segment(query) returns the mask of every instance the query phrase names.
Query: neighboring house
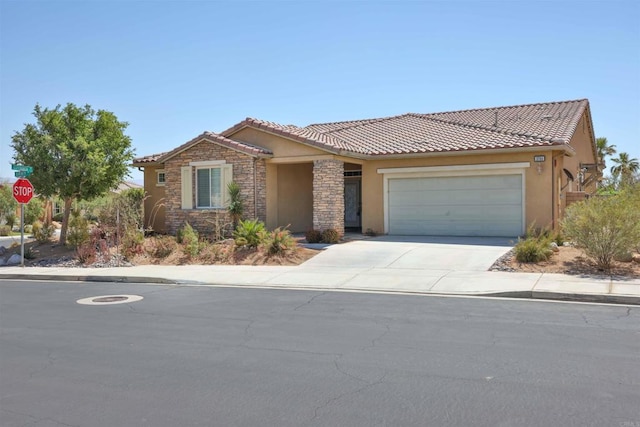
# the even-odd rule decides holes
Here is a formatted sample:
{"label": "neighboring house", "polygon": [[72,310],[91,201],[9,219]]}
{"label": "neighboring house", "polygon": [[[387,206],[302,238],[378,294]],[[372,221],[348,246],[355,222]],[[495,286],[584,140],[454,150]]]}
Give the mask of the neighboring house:
{"label": "neighboring house", "polygon": [[269,228],[288,225],[291,231],[334,228],[341,232],[350,229],[401,235],[515,236],[522,234],[529,225],[557,227],[569,199],[579,199],[595,191],[601,173],[597,165],[595,140],[588,100],[580,100],[425,114],[405,114],[391,117],[309,125],[305,127],[285,125],[249,118],[218,134],[206,132],[168,152],[135,159],[133,165],[144,169],[145,189],[149,196],[145,203],[146,224],[161,232],[173,233],[186,222],[203,232],[211,228],[212,214],[226,215],[227,196],[226,185],[233,180],[241,186],[246,216],[264,221]]}

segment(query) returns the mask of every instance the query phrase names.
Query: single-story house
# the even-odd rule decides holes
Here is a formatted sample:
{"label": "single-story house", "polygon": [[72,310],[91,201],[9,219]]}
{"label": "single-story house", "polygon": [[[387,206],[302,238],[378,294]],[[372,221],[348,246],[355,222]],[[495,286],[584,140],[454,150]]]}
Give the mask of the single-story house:
{"label": "single-story house", "polygon": [[557,227],[568,201],[583,198],[594,192],[601,175],[588,99],[425,114],[411,113],[389,117],[309,125],[301,127],[248,118],[219,133],[205,132],[168,152],[136,158],[133,165],[144,170],[144,187],[149,196],[145,202],[146,225],[160,232],[174,233],[187,222],[206,234],[213,215],[225,215],[228,201],[227,184],[233,180],[241,186],[245,217],[261,219],[269,229],[284,225],[295,232],[333,228],[341,232],[348,229],[403,235],[515,236],[522,234],[529,225]]}

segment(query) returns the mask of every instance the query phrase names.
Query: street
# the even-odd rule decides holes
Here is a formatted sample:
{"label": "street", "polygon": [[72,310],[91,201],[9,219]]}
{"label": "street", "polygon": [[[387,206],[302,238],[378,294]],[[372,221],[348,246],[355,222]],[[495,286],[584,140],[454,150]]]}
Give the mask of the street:
{"label": "street", "polygon": [[[0,285],[0,424],[4,427],[34,426],[156,426],[595,426],[640,427],[640,307],[557,303],[536,301],[309,291],[151,285],[115,283],[4,281]],[[141,295],[144,300],[124,304],[96,306],[76,304],[78,299],[117,294]]]}

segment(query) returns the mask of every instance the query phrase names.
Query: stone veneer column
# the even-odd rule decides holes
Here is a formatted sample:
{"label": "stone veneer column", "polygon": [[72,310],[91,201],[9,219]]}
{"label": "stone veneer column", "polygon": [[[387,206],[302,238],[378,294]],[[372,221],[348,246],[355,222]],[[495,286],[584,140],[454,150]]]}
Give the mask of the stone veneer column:
{"label": "stone veneer column", "polygon": [[344,233],[344,162],[336,160],[315,160],[313,168],[313,228],[322,231],[331,228],[337,230],[342,236]]}

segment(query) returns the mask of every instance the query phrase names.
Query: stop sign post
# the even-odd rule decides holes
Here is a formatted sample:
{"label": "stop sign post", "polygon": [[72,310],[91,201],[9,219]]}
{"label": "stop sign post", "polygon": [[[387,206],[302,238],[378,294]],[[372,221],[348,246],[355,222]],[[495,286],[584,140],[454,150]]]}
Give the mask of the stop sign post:
{"label": "stop sign post", "polygon": [[24,267],[24,204],[29,202],[33,196],[33,187],[29,180],[25,178],[19,178],[13,185],[13,196],[16,201],[20,203],[21,219],[21,266]]}

